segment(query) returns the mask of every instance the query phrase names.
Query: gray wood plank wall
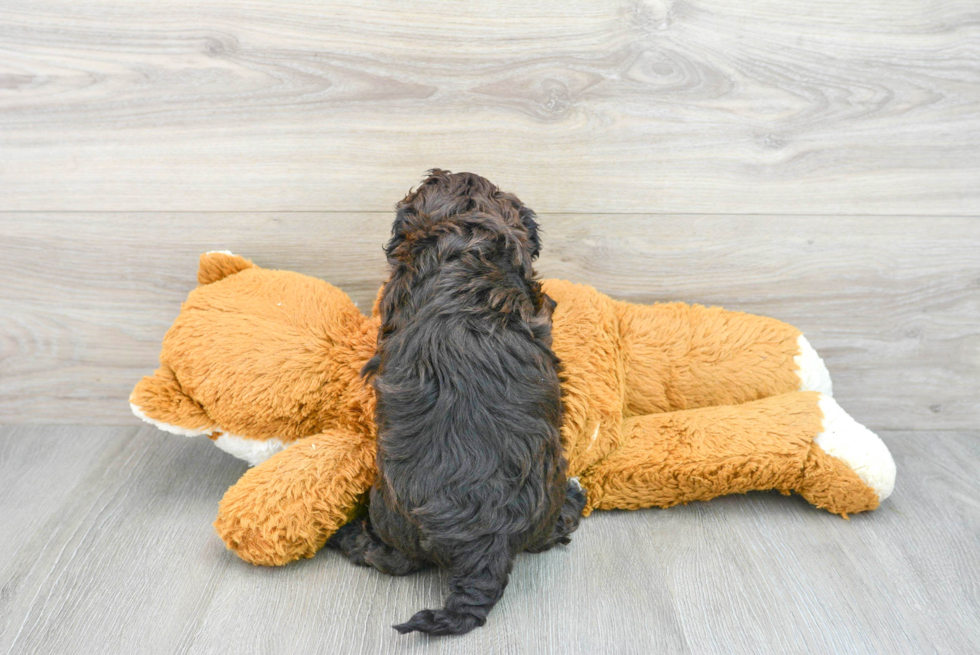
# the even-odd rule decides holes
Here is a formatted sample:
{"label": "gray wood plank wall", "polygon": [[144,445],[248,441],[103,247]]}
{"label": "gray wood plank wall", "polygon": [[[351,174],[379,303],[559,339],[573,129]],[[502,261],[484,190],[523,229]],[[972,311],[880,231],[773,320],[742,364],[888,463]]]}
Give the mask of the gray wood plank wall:
{"label": "gray wood plank wall", "polygon": [[[591,284],[614,296],[636,302],[675,300],[712,304],[777,317],[801,328],[829,364],[839,402],[858,419],[875,429],[974,429],[980,422],[980,223],[975,218],[679,215],[575,215],[543,214],[545,248],[539,268],[543,274]],[[384,276],[383,244],[390,225],[391,213],[190,213],[0,213],[0,240],[3,244],[0,331],[0,423],[134,423],[126,400],[133,383],[156,367],[160,341],[186,294],[196,283],[197,256],[206,250],[231,249],[269,268],[288,268],[321,277],[344,289],[367,310]]]}
{"label": "gray wood plank wall", "polygon": [[551,212],[657,212],[975,215],[980,197],[980,62],[977,50],[978,4],[973,0],[788,0],[741,2],[730,0],[567,0],[559,4],[513,1],[469,3],[463,12],[455,0],[417,0],[367,7],[335,0],[243,3],[238,0],[116,0],[71,2],[6,0],[0,8],[0,42],[4,46],[0,88],[0,124],[5,152],[0,207],[19,210],[387,210],[427,166],[476,170],[519,192],[537,210]]}

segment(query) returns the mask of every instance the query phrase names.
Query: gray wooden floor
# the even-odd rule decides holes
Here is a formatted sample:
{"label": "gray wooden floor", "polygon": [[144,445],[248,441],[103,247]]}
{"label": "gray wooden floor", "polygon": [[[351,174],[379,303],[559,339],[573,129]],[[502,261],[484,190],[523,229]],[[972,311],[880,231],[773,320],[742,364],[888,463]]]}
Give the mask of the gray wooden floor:
{"label": "gray wooden floor", "polygon": [[353,566],[332,551],[280,569],[249,566],[224,549],[210,527],[218,499],[245,467],[204,440],[178,438],[149,428],[28,426],[0,429],[0,553],[0,652],[23,653],[773,653],[972,653],[980,642],[980,480],[980,439],[977,434],[889,432],[882,435],[896,457],[900,475],[895,494],[881,510],[847,521],[811,508],[799,498],[760,493],[663,510],[597,513],[585,520],[568,547],[518,558],[508,590],[485,627],[463,637],[439,639],[399,635],[389,627],[425,607],[438,606],[446,593],[446,577],[435,571],[398,579]]}
{"label": "gray wooden floor", "polygon": [[[328,653],[977,652],[980,636],[980,12],[977,0],[566,0],[562,2],[411,0],[381,5],[333,0],[3,0],[0,14],[0,653],[324,652]],[[483,173],[536,208],[544,228],[543,276],[568,278],[630,301],[684,300],[769,315],[797,325],[826,360],[842,407],[885,438],[899,462],[896,493],[879,511],[844,522],[793,499],[763,493],[663,511],[597,514],[585,521],[570,548],[520,559],[507,593],[486,627],[460,639],[399,638],[388,626],[443,599],[446,579],[435,572],[399,580],[351,567],[330,553],[280,569],[252,568],[226,553],[210,526],[218,500],[245,468],[207,443],[180,439],[141,426],[125,402],[136,379],[154,369],[162,337],[194,283],[197,255],[205,250],[232,249],[267,267],[293,269],[332,281],[365,308],[385,275],[382,251],[394,204],[427,168],[438,167]]]}

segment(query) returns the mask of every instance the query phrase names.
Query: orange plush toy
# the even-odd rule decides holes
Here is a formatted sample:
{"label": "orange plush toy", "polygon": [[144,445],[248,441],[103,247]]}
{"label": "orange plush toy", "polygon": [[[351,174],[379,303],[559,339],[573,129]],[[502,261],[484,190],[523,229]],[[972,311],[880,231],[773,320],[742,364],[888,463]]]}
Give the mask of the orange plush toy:
{"label": "orange plush toy", "polygon": [[[577,476],[588,494],[587,514],[593,510],[663,507],[735,493],[770,489],[799,494],[815,506],[842,515],[875,509],[893,490],[896,468],[887,448],[876,435],[853,420],[833,399],[826,367],[798,330],[774,319],[680,303],[643,306],[613,300],[590,287],[559,280],[545,280],[543,289],[558,303],[553,316],[553,349],[562,361],[564,416],[562,436],[571,476]],[[158,371],[138,383],[130,398],[134,413],[164,430],[186,436],[208,435],[216,445],[253,465],[222,499],[215,527],[228,547],[254,564],[279,565],[316,554],[333,532],[356,514],[375,476],[374,390],[358,375],[376,344],[378,318],[364,316],[346,294],[326,282],[291,272],[262,269],[230,253],[210,252],[201,257],[198,282],[164,340]]]}

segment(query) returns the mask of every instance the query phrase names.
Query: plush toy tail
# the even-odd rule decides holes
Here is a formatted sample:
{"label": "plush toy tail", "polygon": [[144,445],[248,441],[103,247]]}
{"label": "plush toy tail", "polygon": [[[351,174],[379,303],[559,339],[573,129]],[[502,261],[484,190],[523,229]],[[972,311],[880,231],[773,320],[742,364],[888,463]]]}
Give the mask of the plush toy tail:
{"label": "plush toy tail", "polygon": [[129,398],[132,411],[135,415],[165,431],[184,436],[195,436],[208,435],[218,427],[199,404],[183,392],[171,369],[165,365],[161,365],[152,376],[146,376],[136,385]]}
{"label": "plush toy tail", "polygon": [[228,276],[249,268],[257,268],[251,261],[227,251],[211,251],[201,255],[199,260],[198,281],[200,285],[210,284]]}

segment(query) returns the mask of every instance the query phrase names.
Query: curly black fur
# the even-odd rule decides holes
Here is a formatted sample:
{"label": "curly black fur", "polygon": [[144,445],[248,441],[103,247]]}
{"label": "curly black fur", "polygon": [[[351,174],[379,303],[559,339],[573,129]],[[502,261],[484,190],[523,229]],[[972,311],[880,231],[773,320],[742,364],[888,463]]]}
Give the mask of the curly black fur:
{"label": "curly black fur", "polygon": [[402,633],[461,634],[481,625],[506,586],[514,555],[522,549],[537,552],[568,541],[586,501],[579,484],[567,480],[560,438],[561,406],[557,359],[551,349],[551,299],[544,294],[531,266],[541,247],[535,214],[514,196],[502,192],[480,175],[433,170],[423,184],[399,203],[387,253],[392,272],[380,299],[381,324],[377,353],[363,369],[377,390],[378,458],[379,477],[371,491],[369,519],[343,527],[330,541],[354,561],[399,576],[431,564],[449,568],[451,593],[443,609],[418,611],[408,622],[394,627]]}

